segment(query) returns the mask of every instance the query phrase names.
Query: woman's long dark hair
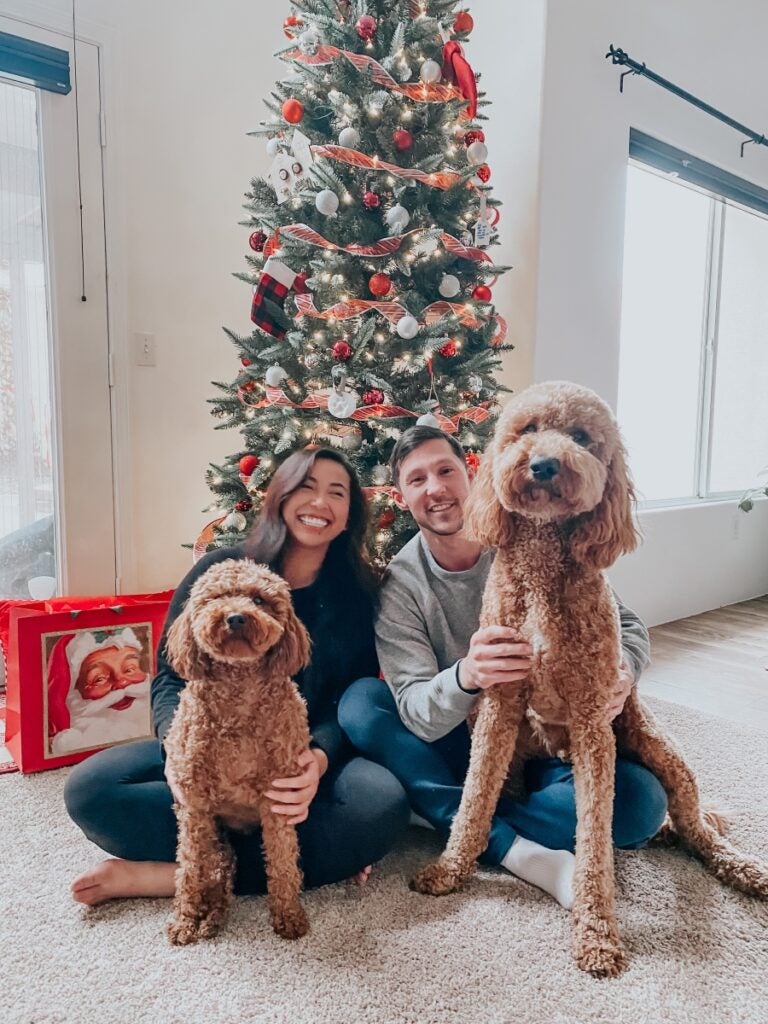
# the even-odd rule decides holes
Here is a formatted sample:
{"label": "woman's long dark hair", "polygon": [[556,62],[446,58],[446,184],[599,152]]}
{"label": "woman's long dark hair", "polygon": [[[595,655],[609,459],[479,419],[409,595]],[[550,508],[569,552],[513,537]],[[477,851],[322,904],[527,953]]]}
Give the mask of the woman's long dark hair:
{"label": "woman's long dark hair", "polygon": [[377,577],[368,559],[365,545],[368,526],[368,503],[352,466],[345,456],[334,449],[322,447],[308,447],[290,455],[275,472],[269,484],[259,516],[244,544],[245,549],[250,557],[279,571],[281,558],[288,536],[287,528],[281,513],[283,502],[297,490],[311,472],[316,460],[322,459],[334,462],[343,467],[349,477],[350,504],[347,527],[329,546],[321,572],[324,577],[331,576],[341,584],[350,577],[370,595],[376,590]]}

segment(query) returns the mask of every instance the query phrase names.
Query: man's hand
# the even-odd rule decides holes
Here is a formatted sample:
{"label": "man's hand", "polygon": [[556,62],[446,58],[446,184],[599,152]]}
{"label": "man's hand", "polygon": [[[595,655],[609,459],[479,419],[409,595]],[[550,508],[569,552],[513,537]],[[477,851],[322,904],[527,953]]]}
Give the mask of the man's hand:
{"label": "man's hand", "polygon": [[515,632],[510,628],[499,626],[487,626],[476,631],[471,638],[468,654],[459,665],[458,677],[461,688],[468,691],[475,689],[485,690],[502,683],[520,681],[527,676],[531,668],[532,650],[530,644],[521,642]]}
{"label": "man's hand", "polygon": [[634,675],[627,658],[623,656],[619,672],[619,680],[616,687],[611,693],[606,711],[606,721],[610,724],[620,715],[629,696],[634,686]]}
{"label": "man's hand", "polygon": [[299,754],[298,765],[305,770],[295,777],[273,780],[271,789],[265,792],[265,796],[272,802],[271,809],[274,813],[287,816],[289,824],[295,825],[307,820],[309,807],[317,792],[320,779],[328,767],[328,758],[324,751],[318,748],[310,748]]}

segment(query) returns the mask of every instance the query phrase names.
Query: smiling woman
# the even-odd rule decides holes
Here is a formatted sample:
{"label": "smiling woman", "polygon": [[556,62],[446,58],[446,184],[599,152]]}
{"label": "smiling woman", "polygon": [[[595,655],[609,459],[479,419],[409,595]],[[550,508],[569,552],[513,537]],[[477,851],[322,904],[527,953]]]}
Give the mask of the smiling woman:
{"label": "smiling woman", "polygon": [[[233,557],[267,565],[289,582],[294,609],[312,638],[311,663],[294,678],[307,705],[311,743],[298,759],[293,777],[273,780],[265,793],[273,812],[297,826],[306,887],[313,887],[357,875],[366,878],[368,866],[386,854],[408,821],[408,806],[402,787],[387,770],[357,756],[337,723],[337,703],[351,681],[378,673],[374,641],[375,578],[364,551],[368,509],[362,489],[345,457],[332,449],[309,448],[291,455],[274,474],[253,532],[242,547],[216,550],[202,558],[180,584],[172,601],[158,655],[158,673],[151,686],[155,739],[111,749],[78,766],[69,778],[65,793],[68,811],[91,840],[119,859],[106,861],[74,881],[73,898],[88,905],[127,896],[169,896],[174,894],[177,826],[174,808],[181,796],[165,766],[164,741],[186,683],[168,664],[165,637],[187,602],[193,584],[213,564]],[[260,828],[246,834],[232,831],[231,840],[237,858],[236,893],[262,893],[267,888]]]}

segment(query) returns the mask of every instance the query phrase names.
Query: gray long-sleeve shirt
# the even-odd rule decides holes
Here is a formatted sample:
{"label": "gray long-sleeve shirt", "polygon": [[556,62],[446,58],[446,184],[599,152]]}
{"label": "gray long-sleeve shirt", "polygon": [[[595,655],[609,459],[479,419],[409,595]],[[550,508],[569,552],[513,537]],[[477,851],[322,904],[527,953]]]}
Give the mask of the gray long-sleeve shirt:
{"label": "gray long-sleeve shirt", "polygon": [[[458,663],[468,652],[471,637],[478,628],[485,584],[494,558],[494,551],[485,551],[473,567],[465,571],[451,572],[439,567],[420,532],[392,559],[381,595],[381,603],[376,625],[376,645],[382,672],[395,698],[400,716],[407,727],[422,739],[432,742],[444,736],[466,718],[478,697],[458,687]],[[637,678],[650,660],[648,631],[636,614],[621,604],[617,597],[621,623],[623,650]]]}

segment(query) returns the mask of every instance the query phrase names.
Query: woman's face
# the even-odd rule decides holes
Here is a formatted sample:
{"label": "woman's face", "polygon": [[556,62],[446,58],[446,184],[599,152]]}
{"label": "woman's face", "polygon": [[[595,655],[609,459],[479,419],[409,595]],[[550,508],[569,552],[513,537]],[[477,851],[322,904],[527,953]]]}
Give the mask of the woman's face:
{"label": "woman's face", "polygon": [[286,498],[282,505],[281,514],[287,528],[290,540],[296,546],[312,549],[327,548],[333,540],[341,534],[346,527],[350,508],[350,478],[344,467],[329,459],[317,458],[302,484]]}

